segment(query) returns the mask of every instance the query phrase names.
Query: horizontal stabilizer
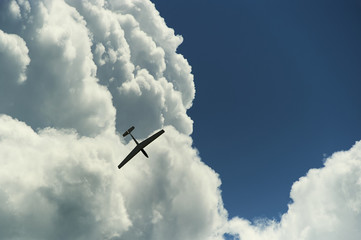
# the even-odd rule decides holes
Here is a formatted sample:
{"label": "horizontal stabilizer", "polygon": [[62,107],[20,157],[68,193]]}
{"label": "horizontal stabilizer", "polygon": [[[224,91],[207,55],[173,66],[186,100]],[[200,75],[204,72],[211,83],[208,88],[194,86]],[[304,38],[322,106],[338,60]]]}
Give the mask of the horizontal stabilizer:
{"label": "horizontal stabilizer", "polygon": [[127,136],[129,134],[133,131],[135,127],[133,125],[132,127],[127,130],[127,131],[123,133],[123,137]]}

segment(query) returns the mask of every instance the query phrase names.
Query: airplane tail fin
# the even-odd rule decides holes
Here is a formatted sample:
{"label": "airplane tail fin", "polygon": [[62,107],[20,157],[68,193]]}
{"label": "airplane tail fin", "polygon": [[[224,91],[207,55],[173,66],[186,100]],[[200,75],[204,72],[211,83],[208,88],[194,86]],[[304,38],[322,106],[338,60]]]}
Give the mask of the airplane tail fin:
{"label": "airplane tail fin", "polygon": [[127,130],[127,131],[123,133],[123,137],[127,136],[129,134],[133,131],[135,127],[133,125],[132,127]]}

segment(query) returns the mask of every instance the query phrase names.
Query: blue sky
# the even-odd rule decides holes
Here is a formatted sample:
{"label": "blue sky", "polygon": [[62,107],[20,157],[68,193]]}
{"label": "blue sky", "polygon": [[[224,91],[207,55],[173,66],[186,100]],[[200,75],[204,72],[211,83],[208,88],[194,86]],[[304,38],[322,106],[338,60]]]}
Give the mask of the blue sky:
{"label": "blue sky", "polygon": [[361,65],[361,0],[336,0],[298,1],[278,0],[274,1],[258,0],[228,1],[152,0],[169,27],[174,28],[176,33],[184,36],[184,41],[178,50],[189,61],[195,78],[196,96],[192,107],[188,112],[194,122],[193,138],[195,147],[199,150],[203,161],[220,174],[223,200],[230,216],[239,216],[251,219],[262,217],[277,218],[287,211],[287,205],[290,201],[289,195],[292,184],[307,172],[311,168],[320,168],[323,164],[323,159],[337,151],[349,149],[361,136],[360,86]]}

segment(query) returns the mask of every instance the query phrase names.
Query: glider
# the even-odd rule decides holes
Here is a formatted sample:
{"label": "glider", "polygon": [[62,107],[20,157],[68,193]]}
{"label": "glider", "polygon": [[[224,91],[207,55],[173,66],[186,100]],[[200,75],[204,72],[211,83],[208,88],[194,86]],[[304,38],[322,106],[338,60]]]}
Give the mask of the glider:
{"label": "glider", "polygon": [[163,129],[154,134],[143,141],[139,143],[138,142],[133,136],[131,133],[134,129],[135,127],[133,126],[127,130],[123,135],[123,137],[127,136],[129,134],[135,142],[137,145],[128,155],[118,166],[118,170],[119,169],[122,167],[140,151],[148,158],[148,154],[145,152],[144,148],[153,141],[165,132]]}

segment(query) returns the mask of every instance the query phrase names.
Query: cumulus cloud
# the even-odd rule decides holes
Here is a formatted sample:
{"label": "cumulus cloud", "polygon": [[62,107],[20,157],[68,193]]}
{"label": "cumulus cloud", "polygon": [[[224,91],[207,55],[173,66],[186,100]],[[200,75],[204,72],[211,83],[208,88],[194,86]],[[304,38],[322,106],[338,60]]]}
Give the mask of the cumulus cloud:
{"label": "cumulus cloud", "polygon": [[68,130],[58,131],[50,128],[44,129],[37,133],[24,123],[3,114],[0,118],[0,156],[2,167],[0,176],[0,195],[2,204],[0,217],[1,239],[108,239],[127,229],[131,224],[126,211],[118,182],[114,178],[118,175],[114,171],[114,163],[110,159],[115,159],[124,147],[119,143],[119,139],[114,136],[104,135],[93,138],[80,137],[75,133]]}
{"label": "cumulus cloud", "polygon": [[334,153],[331,157],[327,159],[323,168],[317,169],[312,169],[303,177],[293,184],[290,196],[293,202],[289,204],[289,209],[281,218],[280,222],[276,222],[271,220],[261,220],[256,224],[252,224],[247,220],[239,218],[235,218],[230,221],[228,225],[228,231],[240,237],[240,239],[265,240],[280,240],[287,239],[318,240],[329,239],[333,240],[342,239],[360,239],[361,233],[361,142],[357,142],[350,150]]}
{"label": "cumulus cloud", "polygon": [[[114,129],[115,110],[111,101],[111,95],[104,86],[99,85],[96,76],[96,66],[93,61],[93,56],[91,50],[92,43],[85,22],[80,14],[73,8],[62,1],[17,1],[9,1],[8,5],[17,4],[23,13],[23,18],[1,18],[0,27],[7,30],[7,38],[17,39],[7,44],[10,53],[1,56],[1,62],[7,62],[6,68],[11,70],[15,76],[20,76],[20,80],[27,80],[21,85],[1,88],[1,102],[8,101],[7,96],[17,96],[12,99],[11,104],[5,104],[0,111],[21,119],[34,128],[43,128],[49,126],[61,128],[73,128],[83,135],[92,136],[106,129]],[[11,50],[11,44],[16,45],[15,51]],[[1,13],[10,7],[4,6]],[[23,76],[26,65],[26,77]],[[15,55],[11,60],[9,54]],[[18,58],[23,60],[14,63]],[[7,76],[2,75],[5,81]]]}
{"label": "cumulus cloud", "polygon": [[[219,188],[221,183],[217,174],[200,160],[189,135],[192,131],[192,120],[185,114],[194,97],[194,85],[190,67],[187,61],[175,51],[183,39],[167,26],[150,1],[39,1],[1,1],[0,36],[1,62],[8,63],[7,67],[1,68],[0,114],[0,159],[2,164],[0,182],[0,197],[3,203],[0,209],[0,238],[6,239],[222,239],[222,234],[220,230],[227,217],[222,201]],[[138,156],[120,172],[116,167],[119,163],[134,146],[133,142],[123,142],[116,133],[127,128],[133,123],[136,127],[135,134],[140,140],[161,127],[167,132],[147,149],[151,157],[148,162]]]}
{"label": "cumulus cloud", "polygon": [[[219,175],[201,161],[190,137],[193,123],[186,111],[191,107],[195,92],[191,68],[185,58],[176,51],[183,40],[181,36],[176,36],[149,0],[114,1],[96,0],[89,1],[63,0],[9,0],[0,2],[0,170],[0,239],[164,239],[221,240],[225,232],[241,239],[359,239],[361,235],[359,228],[361,205],[360,155],[361,143],[357,143],[351,150],[335,154],[325,162],[325,168],[312,170],[293,185],[288,212],[283,215],[280,222],[261,220],[255,224],[238,217],[229,220],[222,202]],[[119,138],[119,134],[132,125],[136,125],[135,136],[141,140],[162,127],[167,132],[146,148],[151,158],[145,159],[138,155],[120,171],[116,167],[135,144]]]}
{"label": "cumulus cloud", "polygon": [[26,69],[29,64],[30,60],[28,53],[28,49],[24,40],[20,37],[16,35],[12,34],[8,34],[4,32],[0,29],[0,51],[1,55],[0,64],[0,70],[2,74],[2,78],[5,80],[1,82],[3,83],[8,82],[8,84],[13,83],[23,83],[26,79]]}
{"label": "cumulus cloud", "polygon": [[175,51],[183,39],[179,36],[175,36],[174,31],[166,26],[164,19],[160,17],[153,4],[149,1],[75,1],[67,0],[68,4],[76,8],[86,22],[93,43],[92,50],[94,57],[94,61],[97,66],[97,76],[102,85],[107,86],[112,95],[113,104],[116,108],[116,125],[118,129],[124,129],[132,124],[136,125],[142,137],[144,137],[156,129],[164,125],[171,125],[181,132],[189,135],[192,131],[192,121],[186,113],[187,109],[191,107],[195,92],[191,68],[186,60]]}
{"label": "cumulus cloud", "polygon": [[0,118],[0,157],[2,165],[0,177],[0,197],[3,204],[0,209],[1,239],[171,239],[205,239],[216,236],[226,218],[226,213],[222,206],[219,192],[220,180],[215,172],[200,161],[196,150],[192,149],[190,137],[180,133],[172,127],[165,128],[167,134],[157,140],[157,145],[148,147],[152,158],[146,161],[138,156],[120,172],[116,167],[120,160],[120,156],[124,156],[132,148],[134,143],[122,144],[115,133],[104,133],[95,137],[81,137],[73,131],[48,128],[35,132],[26,124],[3,114]]}

